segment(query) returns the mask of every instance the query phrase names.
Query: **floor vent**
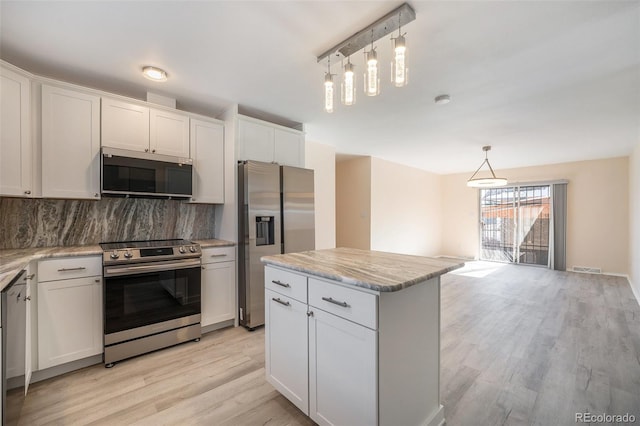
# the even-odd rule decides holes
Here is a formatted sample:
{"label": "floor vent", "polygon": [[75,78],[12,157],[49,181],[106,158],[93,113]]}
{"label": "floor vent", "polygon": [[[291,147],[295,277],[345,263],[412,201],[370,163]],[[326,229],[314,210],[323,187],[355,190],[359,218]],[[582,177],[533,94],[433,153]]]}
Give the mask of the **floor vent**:
{"label": "floor vent", "polygon": [[573,269],[574,272],[587,273],[597,274],[601,274],[602,272],[601,268],[586,267],[574,266]]}

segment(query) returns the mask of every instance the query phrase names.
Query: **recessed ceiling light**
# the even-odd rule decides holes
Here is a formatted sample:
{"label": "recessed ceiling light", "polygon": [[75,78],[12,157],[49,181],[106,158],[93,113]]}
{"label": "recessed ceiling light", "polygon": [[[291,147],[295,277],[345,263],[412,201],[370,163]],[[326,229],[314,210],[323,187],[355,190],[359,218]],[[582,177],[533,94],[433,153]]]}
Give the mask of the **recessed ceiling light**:
{"label": "recessed ceiling light", "polygon": [[150,66],[145,66],[142,71],[143,71],[143,75],[147,78],[154,81],[166,81],[167,79],[167,73],[163,70],[162,69]]}
{"label": "recessed ceiling light", "polygon": [[442,95],[436,96],[434,100],[436,104],[441,105],[448,104],[451,100],[451,99],[450,95],[444,94]]}

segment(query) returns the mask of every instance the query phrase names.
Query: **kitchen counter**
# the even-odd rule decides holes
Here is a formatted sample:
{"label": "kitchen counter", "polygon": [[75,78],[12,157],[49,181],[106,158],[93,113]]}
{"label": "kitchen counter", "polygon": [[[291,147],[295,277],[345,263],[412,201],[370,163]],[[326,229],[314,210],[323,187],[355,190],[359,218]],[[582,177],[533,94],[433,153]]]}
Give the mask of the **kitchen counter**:
{"label": "kitchen counter", "polygon": [[[57,247],[24,248],[22,249],[8,249],[0,250],[0,292],[4,289],[18,273],[28,265],[30,261],[49,258],[62,257],[79,256],[102,255],[103,252],[100,246],[96,245]],[[235,243],[223,240],[211,239],[205,240],[192,240],[203,248],[221,246],[234,246]]]}
{"label": "kitchen counter", "polygon": [[265,267],[265,367],[267,381],[316,423],[438,426],[445,423],[444,408],[440,402],[440,276],[463,266],[463,262],[400,254],[345,248],[338,248],[262,257]]}
{"label": "kitchen counter", "polygon": [[355,286],[382,292],[395,292],[462,267],[465,263],[426,257],[346,248],[309,251],[281,255],[265,256],[261,258],[264,263],[293,270]]}
{"label": "kitchen counter", "polygon": [[234,246],[237,244],[235,243],[230,241],[214,239],[208,239],[206,240],[192,240],[193,242],[198,244],[203,248],[215,247]]}
{"label": "kitchen counter", "polygon": [[8,249],[0,250],[0,291],[4,289],[18,273],[28,265],[30,261],[48,258],[78,256],[101,255],[102,251],[99,245],[88,245],[86,246],[52,247],[14,249]]}

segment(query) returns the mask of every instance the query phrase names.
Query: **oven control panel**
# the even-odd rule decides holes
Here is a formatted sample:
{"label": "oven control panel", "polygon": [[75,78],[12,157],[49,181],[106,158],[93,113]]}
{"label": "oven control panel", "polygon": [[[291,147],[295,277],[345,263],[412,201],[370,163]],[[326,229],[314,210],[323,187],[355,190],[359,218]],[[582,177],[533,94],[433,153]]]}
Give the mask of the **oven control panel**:
{"label": "oven control panel", "polygon": [[148,242],[139,242],[140,247],[129,246],[125,246],[125,243],[117,243],[103,244],[103,265],[109,265],[146,262],[164,261],[178,259],[201,257],[201,249],[199,245],[188,241],[180,240],[181,244],[169,246],[154,246]]}

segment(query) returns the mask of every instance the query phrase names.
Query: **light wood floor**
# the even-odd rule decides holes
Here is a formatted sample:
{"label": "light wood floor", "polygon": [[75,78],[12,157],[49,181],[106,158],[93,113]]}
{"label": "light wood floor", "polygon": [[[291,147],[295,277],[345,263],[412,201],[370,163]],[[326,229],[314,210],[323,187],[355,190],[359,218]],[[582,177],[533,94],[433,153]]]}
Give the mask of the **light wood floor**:
{"label": "light wood floor", "polygon": [[[624,278],[556,272],[534,267],[474,263],[460,273],[444,276],[442,284],[441,396],[448,425],[500,425],[504,424],[575,425],[575,412],[618,414],[633,413],[640,425],[640,309]],[[119,363],[111,370],[99,365],[31,385],[19,423],[26,425],[51,424],[68,425],[82,424],[277,425],[308,425],[313,424],[264,380],[264,330],[249,332],[241,328],[231,328],[205,335],[200,343],[188,343]]]}

